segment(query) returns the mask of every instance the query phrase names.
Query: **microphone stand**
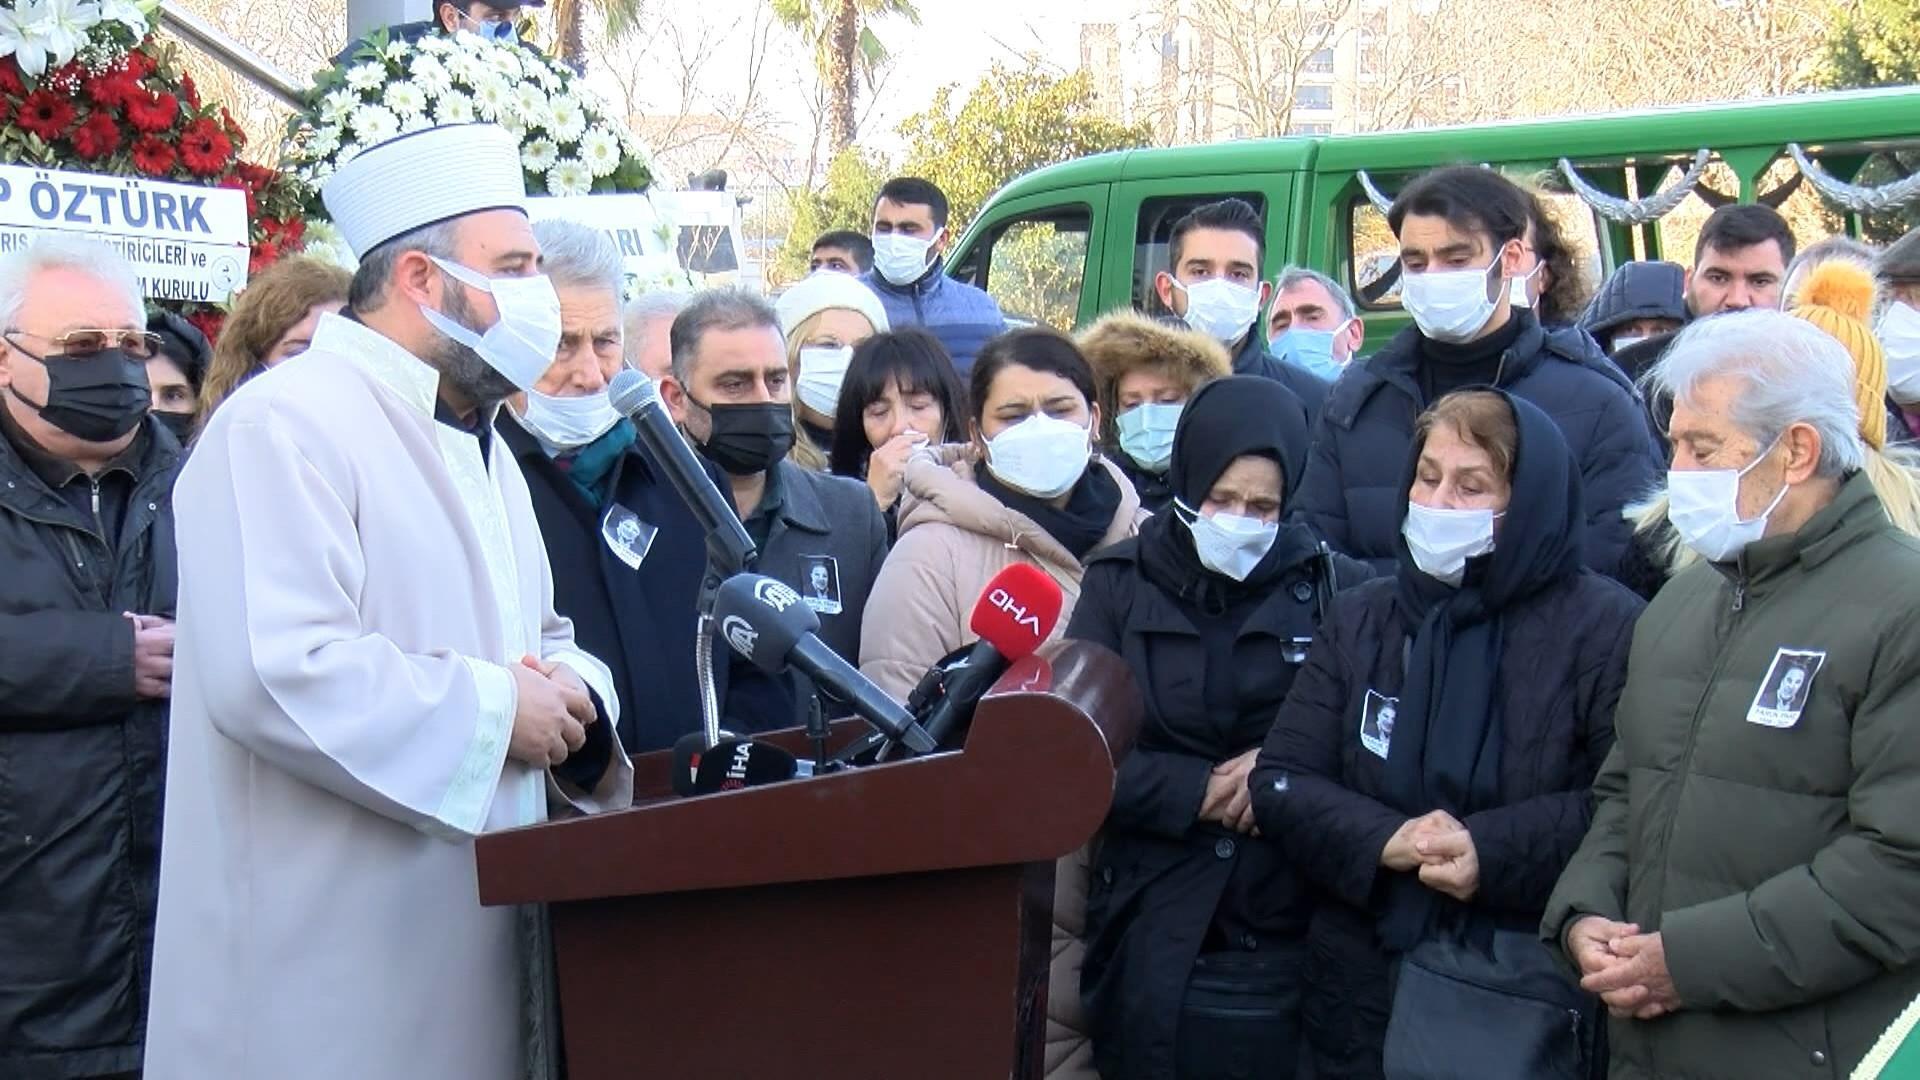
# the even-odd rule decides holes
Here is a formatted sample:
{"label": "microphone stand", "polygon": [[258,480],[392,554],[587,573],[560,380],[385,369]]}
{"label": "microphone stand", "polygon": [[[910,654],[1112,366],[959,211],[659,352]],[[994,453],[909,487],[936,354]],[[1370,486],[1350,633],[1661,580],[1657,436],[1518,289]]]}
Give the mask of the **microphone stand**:
{"label": "microphone stand", "polygon": [[816,690],[810,694],[807,711],[806,733],[812,747],[817,776],[832,771],[837,765],[829,759],[827,751],[830,729],[821,695]]}

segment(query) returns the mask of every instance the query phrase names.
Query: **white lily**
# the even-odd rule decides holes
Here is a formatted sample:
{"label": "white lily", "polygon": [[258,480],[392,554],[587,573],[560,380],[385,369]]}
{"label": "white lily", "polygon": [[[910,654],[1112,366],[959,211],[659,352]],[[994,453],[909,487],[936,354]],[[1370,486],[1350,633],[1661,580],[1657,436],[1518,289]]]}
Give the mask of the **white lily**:
{"label": "white lily", "polygon": [[22,70],[36,79],[44,73],[50,59],[54,68],[67,64],[86,43],[88,30],[100,21],[100,6],[85,0],[23,0],[15,6],[15,26],[19,40],[9,42]]}
{"label": "white lily", "polygon": [[119,22],[134,32],[136,36],[143,36],[150,27],[147,11],[143,10],[141,5],[131,0],[99,0],[99,22]]}

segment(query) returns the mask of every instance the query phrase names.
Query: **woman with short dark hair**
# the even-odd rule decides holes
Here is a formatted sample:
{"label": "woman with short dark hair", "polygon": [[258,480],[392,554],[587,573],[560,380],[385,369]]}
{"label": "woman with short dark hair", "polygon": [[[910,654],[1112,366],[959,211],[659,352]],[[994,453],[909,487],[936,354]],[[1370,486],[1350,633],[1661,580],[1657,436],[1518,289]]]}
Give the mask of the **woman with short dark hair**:
{"label": "woman with short dark hair", "polygon": [[829,470],[835,474],[866,481],[877,502],[893,524],[903,489],[904,471],[909,455],[920,446],[964,443],[966,439],[967,395],[944,347],[934,336],[918,328],[874,335],[855,347],[840,390],[829,451]]}

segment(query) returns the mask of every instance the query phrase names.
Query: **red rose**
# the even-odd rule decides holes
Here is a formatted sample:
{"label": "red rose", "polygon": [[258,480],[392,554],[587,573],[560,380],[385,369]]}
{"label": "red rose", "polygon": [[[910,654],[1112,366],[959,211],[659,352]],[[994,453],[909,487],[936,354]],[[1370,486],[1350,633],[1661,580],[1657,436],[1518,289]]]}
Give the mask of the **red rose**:
{"label": "red rose", "polygon": [[25,95],[26,91],[22,75],[16,60],[12,55],[0,57],[0,91],[11,97],[20,97]]}
{"label": "red rose", "polygon": [[18,127],[45,140],[51,140],[65,133],[75,118],[75,109],[72,103],[61,95],[42,89],[29,94],[20,107],[16,123]]}
{"label": "red rose", "polygon": [[202,118],[188,125],[180,138],[178,146],[181,159],[189,171],[199,176],[211,176],[222,172],[228,165],[233,153],[232,143],[211,120]]}
{"label": "red rose", "polygon": [[155,94],[151,91],[135,87],[127,98],[125,104],[128,122],[139,131],[147,133],[164,132],[172,126],[179,113],[178,100],[170,93]]}
{"label": "red rose", "polygon": [[177,155],[170,144],[157,136],[149,135],[139,139],[132,148],[132,160],[136,168],[149,176],[162,177],[170,175],[174,167]]}
{"label": "red rose", "polygon": [[119,147],[121,139],[119,128],[108,114],[97,111],[71,133],[70,139],[77,155],[84,160],[96,160],[111,154]]}

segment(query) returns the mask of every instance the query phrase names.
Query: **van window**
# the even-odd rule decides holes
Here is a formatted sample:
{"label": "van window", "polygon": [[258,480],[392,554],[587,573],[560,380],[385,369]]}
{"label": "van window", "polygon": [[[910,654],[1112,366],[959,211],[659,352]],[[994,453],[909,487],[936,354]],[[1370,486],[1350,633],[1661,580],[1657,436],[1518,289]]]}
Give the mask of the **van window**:
{"label": "van window", "polygon": [[1391,310],[1400,307],[1400,282],[1399,245],[1385,217],[1364,195],[1356,195],[1349,204],[1350,235],[1352,259],[1349,270],[1348,288],[1360,307],[1367,310]]}
{"label": "van window", "polygon": [[1136,309],[1154,315],[1170,314],[1159,302],[1153,283],[1158,273],[1169,269],[1169,244],[1173,227],[1179,220],[1198,207],[1230,198],[1236,198],[1249,203],[1265,223],[1265,197],[1255,192],[1224,192],[1148,198],[1142,201],[1137,222],[1133,280],[1133,304]]}
{"label": "van window", "polygon": [[1065,332],[1073,330],[1087,271],[1091,221],[1090,207],[1081,205],[1047,209],[1044,213],[1018,218],[998,228],[978,255],[978,273],[973,275],[971,265],[961,271],[995,298],[1011,325],[1043,324]]}

